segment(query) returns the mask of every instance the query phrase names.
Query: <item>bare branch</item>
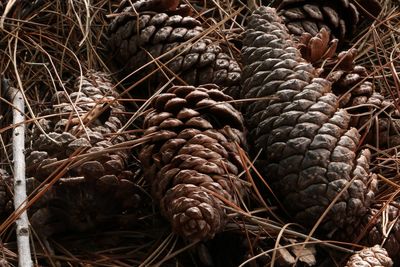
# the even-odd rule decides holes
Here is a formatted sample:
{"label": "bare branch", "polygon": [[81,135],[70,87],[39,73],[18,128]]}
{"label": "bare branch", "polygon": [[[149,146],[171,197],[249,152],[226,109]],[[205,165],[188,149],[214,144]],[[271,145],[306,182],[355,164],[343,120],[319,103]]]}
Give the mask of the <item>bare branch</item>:
{"label": "bare branch", "polygon": [[25,148],[25,119],[24,115],[25,103],[21,91],[15,88],[9,86],[7,81],[3,79],[2,86],[7,90],[7,94],[13,104],[13,122],[14,126],[12,139],[13,145],[14,182],[14,204],[15,210],[24,210],[16,221],[16,229],[19,260],[18,267],[29,267],[33,266],[31,255],[29,239],[29,223],[26,208],[27,193],[26,195],[25,158],[24,152]]}

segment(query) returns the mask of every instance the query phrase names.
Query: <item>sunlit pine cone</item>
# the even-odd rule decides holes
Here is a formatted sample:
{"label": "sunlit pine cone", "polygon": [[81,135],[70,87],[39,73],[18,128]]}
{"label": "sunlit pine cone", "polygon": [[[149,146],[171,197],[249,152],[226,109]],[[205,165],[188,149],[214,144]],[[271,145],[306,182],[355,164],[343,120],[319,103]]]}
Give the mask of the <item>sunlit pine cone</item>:
{"label": "sunlit pine cone", "polygon": [[[171,15],[171,9],[161,13],[160,9],[156,12],[141,12],[141,6],[135,7],[136,13],[131,5],[122,5],[118,11],[119,15],[111,22],[109,29],[109,48],[116,66],[123,76],[136,72],[130,77],[136,81],[148,75],[153,71],[157,70],[150,79],[154,86],[162,85],[170,77],[175,75],[189,85],[195,86],[208,83],[214,83],[220,86],[224,91],[235,98],[238,94],[241,70],[235,59],[223,51],[217,41],[203,35],[206,31],[201,27],[201,23],[194,18],[186,15]],[[166,64],[159,71],[156,63],[152,63],[145,67],[144,66],[152,61],[157,58],[158,65]],[[154,10],[148,7],[144,10]]]}
{"label": "sunlit pine cone", "polygon": [[299,37],[305,32],[307,32],[314,36],[323,28],[327,29],[331,35],[330,40],[337,38],[340,44],[352,35],[360,21],[360,13],[363,13],[364,9],[376,17],[382,8],[377,0],[359,0],[357,4],[347,0],[334,0],[330,1],[308,0],[282,0],[278,6],[278,10],[279,14],[283,19],[290,33],[291,33]]}
{"label": "sunlit pine cone", "polygon": [[[315,68],[302,58],[289,33],[274,9],[261,7],[250,16],[244,38],[242,53],[243,65],[243,98],[248,99],[261,98],[248,103],[245,111],[250,133],[249,137],[253,142],[257,151],[262,149],[259,159],[260,168],[282,201],[286,208],[298,222],[312,227],[336,197],[338,193],[344,190],[320,225],[322,229],[329,232],[356,223],[367,211],[373,198],[376,185],[376,177],[369,172],[369,150],[364,150],[357,156],[356,151],[360,136],[355,128],[349,128],[350,115],[345,111],[338,108],[338,99],[331,91],[331,83],[323,78],[315,78]],[[351,179],[352,183],[345,189]]]}
{"label": "sunlit pine cone", "polygon": [[388,255],[386,250],[378,245],[369,248],[365,248],[351,256],[347,263],[345,267],[389,267],[393,266],[393,263],[391,259]]}
{"label": "sunlit pine cone", "polygon": [[139,157],[143,165],[145,176],[151,185],[153,196],[160,204],[162,214],[171,222],[173,230],[184,238],[191,240],[200,240],[209,239],[224,228],[226,217],[226,212],[223,205],[227,205],[224,201],[238,204],[235,194],[240,194],[245,190],[238,177],[241,168],[239,146],[244,144],[244,129],[242,115],[228,103],[232,98],[222,93],[216,85],[204,85],[200,87],[184,86],[177,86],[173,87],[163,94],[156,96],[152,102],[152,108],[145,118],[145,132],[144,137],[149,142],[143,147]]}
{"label": "sunlit pine cone", "polygon": [[[45,220],[54,221],[51,217],[56,217],[62,225],[61,229],[86,230],[103,222],[107,216],[112,218],[121,216],[127,211],[136,207],[138,200],[134,179],[138,168],[130,169],[129,164],[132,159],[128,148],[111,148],[135,137],[127,134],[118,135],[117,131],[122,127],[126,120],[125,109],[117,100],[113,85],[105,73],[90,71],[83,77],[77,78],[74,92],[68,95],[64,92],[57,92],[53,97],[51,108],[40,114],[44,116],[39,122],[46,134],[42,133],[38,128],[33,129],[32,137],[27,145],[27,175],[34,178],[30,183],[35,190],[35,185],[51,176],[54,171],[66,164],[62,169],[68,168],[59,181],[43,197],[41,202],[34,208],[38,212],[32,215],[35,221],[41,226]],[[87,155],[77,163],[69,158],[73,155],[78,156]],[[49,226],[47,233],[57,232],[58,229],[53,229]]]}

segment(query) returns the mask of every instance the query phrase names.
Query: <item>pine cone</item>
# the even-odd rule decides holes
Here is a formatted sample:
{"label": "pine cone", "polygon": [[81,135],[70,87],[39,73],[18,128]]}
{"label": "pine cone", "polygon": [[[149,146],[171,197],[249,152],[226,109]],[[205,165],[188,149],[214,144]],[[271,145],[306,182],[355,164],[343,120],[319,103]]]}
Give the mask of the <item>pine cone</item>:
{"label": "pine cone", "polygon": [[[392,101],[387,99],[378,92],[375,91],[375,87],[365,68],[358,65],[347,68],[341,68],[340,63],[338,68],[327,75],[327,79],[332,82],[332,92],[339,97],[339,108],[345,108],[351,114],[350,126],[359,129],[360,134],[364,136],[364,142],[382,148],[391,148],[400,144],[399,134],[400,130],[399,121],[400,115]],[[338,54],[340,59],[342,53]]]}
{"label": "pine cone", "polygon": [[154,85],[159,85],[166,81],[166,77],[171,77],[175,75],[189,85],[195,86],[212,82],[224,88],[228,94],[234,96],[238,94],[241,70],[236,60],[223,52],[221,47],[213,40],[207,37],[202,37],[204,30],[198,20],[189,16],[173,15],[169,13],[146,13],[141,11],[139,6],[135,8],[136,13],[131,5],[122,5],[119,11],[120,15],[116,17],[109,27],[109,47],[118,68],[123,68],[122,72],[124,76],[134,72],[134,80],[139,80],[158,68],[157,64],[153,63],[142,67],[156,59],[158,65],[165,64],[166,68],[162,68],[163,71],[158,70],[150,79]]}
{"label": "pine cone", "polygon": [[393,266],[393,261],[389,258],[386,250],[378,245],[373,246],[375,247],[366,248],[358,252],[351,256],[347,263],[345,267],[389,267]]}
{"label": "pine cone", "polygon": [[345,231],[338,236],[338,238],[344,240],[350,237],[358,243],[361,238],[361,243],[370,246],[377,244],[382,244],[384,249],[386,249],[388,255],[392,258],[396,265],[400,263],[400,222],[399,218],[400,214],[400,206],[397,201],[390,203],[386,206],[383,204],[375,204],[363,218],[360,225],[356,229],[358,231],[349,230]]}
{"label": "pine cone", "polygon": [[365,68],[361,66],[355,66],[353,70],[347,72],[342,70],[335,71],[327,79],[331,81],[333,85],[332,88],[333,93],[340,98],[339,106],[342,108],[346,108],[359,106],[367,103],[373,95],[375,90],[373,83],[368,80],[364,80],[368,75]]}
{"label": "pine cone", "polygon": [[[361,132],[364,137],[363,143],[372,145],[380,149],[389,149],[397,147],[400,143],[400,113],[396,107],[392,99],[388,99],[379,93],[375,92],[369,97],[361,95],[361,98],[367,99],[367,102],[362,106],[359,107],[355,106],[348,110],[353,114],[352,121],[352,125],[362,130]],[[367,93],[367,90],[363,91]]]}
{"label": "pine cone", "polygon": [[[89,137],[94,140],[99,139],[89,136],[101,134],[105,135],[116,132],[122,127],[126,117],[124,114],[124,108],[117,100],[117,95],[113,88],[115,86],[111,83],[107,74],[100,72],[89,71],[82,79],[77,78],[74,87],[75,89],[70,95],[63,91],[58,91],[53,95],[52,104],[52,108],[44,111],[42,115],[51,115],[49,119],[43,120],[41,122],[47,131],[53,130],[55,132],[60,133],[68,132]],[[35,129],[34,135],[35,139],[42,133]],[[114,138],[123,141],[124,137],[116,137]],[[83,134],[86,129],[87,134]]]}
{"label": "pine cone", "polygon": [[[124,107],[118,103],[111,83],[108,79],[106,74],[98,72],[89,72],[82,79],[78,78],[76,84],[76,91],[68,95],[64,92],[58,92],[53,96],[52,109],[47,110],[43,115],[53,115],[40,120],[40,124],[48,134],[43,134],[37,128],[33,131],[31,143],[27,153],[27,175],[32,176],[37,183],[45,180],[58,168],[67,162],[71,163],[63,176],[43,198],[41,205],[46,209],[39,209],[37,214],[33,214],[34,221],[40,222],[53,215],[58,217],[64,228],[78,229],[83,230],[102,222],[104,216],[116,216],[136,207],[138,201],[136,189],[134,182],[135,172],[129,169],[128,163],[131,159],[128,148],[111,149],[113,145],[120,144],[134,137],[129,135],[116,135],[117,130],[121,128],[126,119],[124,113]],[[70,159],[72,155],[84,157],[78,161]],[[45,229],[51,232],[57,229]]]}
{"label": "pine cone", "polygon": [[145,132],[144,137],[150,141],[144,146],[139,157],[143,165],[145,175],[152,187],[153,196],[160,204],[162,214],[171,222],[173,230],[186,239],[195,240],[209,239],[224,228],[226,212],[223,207],[223,200],[236,203],[235,193],[243,190],[238,175],[241,168],[238,145],[243,145],[243,122],[241,114],[228,103],[232,98],[219,91],[219,87],[215,85],[204,85],[198,88],[190,86],[174,86],[166,93],[156,96],[152,103],[152,108],[145,118]]}
{"label": "pine cone", "polygon": [[[347,112],[338,108],[338,98],[331,93],[331,82],[321,78],[315,78],[313,66],[302,59],[282,21],[277,15],[274,9],[261,7],[250,17],[244,37],[242,56],[244,65],[243,76],[243,99],[261,98],[249,103],[246,110],[251,140],[254,140],[255,148],[262,151],[259,157],[260,168],[283,201],[284,205],[299,222],[312,227],[340,192],[344,190],[322,222],[321,228],[329,232],[355,223],[366,213],[374,194],[376,184],[374,175],[369,173],[369,150],[364,150],[356,157],[356,151],[359,140],[359,135],[355,128],[348,128],[350,117]],[[351,185],[345,189],[351,179]]]}
{"label": "pine cone", "polygon": [[300,36],[305,32],[309,33],[313,36],[317,35],[322,28],[326,28],[331,35],[330,40],[337,38],[341,44],[346,39],[350,37],[355,30],[360,20],[360,14],[365,10],[376,16],[381,11],[381,6],[377,0],[359,0],[357,4],[354,4],[347,0],[320,1],[316,0],[282,0],[278,7],[279,15],[281,15],[287,27],[292,34]]}

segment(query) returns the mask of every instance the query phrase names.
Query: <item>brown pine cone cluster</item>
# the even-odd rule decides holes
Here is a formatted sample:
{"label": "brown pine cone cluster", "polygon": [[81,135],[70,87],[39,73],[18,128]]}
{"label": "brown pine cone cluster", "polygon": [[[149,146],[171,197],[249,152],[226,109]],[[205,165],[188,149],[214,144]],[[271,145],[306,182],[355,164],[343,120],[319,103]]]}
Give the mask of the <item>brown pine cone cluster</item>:
{"label": "brown pine cone cluster", "polygon": [[376,16],[380,13],[381,7],[380,3],[376,0],[358,0],[356,4],[348,0],[319,1],[317,0],[282,0],[277,8],[279,13],[291,34],[299,37],[305,32],[309,33],[313,36],[317,35],[322,28],[326,28],[329,32],[331,36],[330,39],[338,39],[339,43],[343,43],[355,30],[360,21],[360,12],[365,14],[364,10],[374,16]]}
{"label": "brown pine cone cluster", "polygon": [[139,157],[143,165],[145,176],[151,185],[154,198],[159,202],[162,214],[171,222],[173,230],[183,237],[190,240],[200,240],[209,239],[224,228],[226,213],[224,206],[231,202],[237,204],[236,194],[240,195],[244,188],[238,176],[241,169],[240,151],[239,146],[244,144],[244,129],[242,115],[228,103],[232,98],[221,92],[218,86],[209,84],[200,87],[184,86],[174,86],[166,92],[155,97],[151,104],[152,108],[146,116],[144,124],[145,129],[144,138],[149,141],[142,149]]}
{"label": "brown pine cone cluster", "polygon": [[[116,11],[120,14],[111,22],[109,29],[109,45],[114,61],[124,76],[134,73],[131,77],[136,81],[148,75],[153,71],[159,69],[155,74],[150,77],[152,84],[157,86],[175,76],[184,83],[195,86],[208,83],[215,83],[232,96],[238,96],[241,70],[236,60],[222,50],[220,45],[208,37],[204,37],[205,31],[198,20],[185,14],[180,15],[176,4],[168,5],[168,1],[160,0],[166,7],[162,14],[160,10],[161,3],[155,7],[150,4],[154,1],[149,1],[145,8],[138,4],[144,1],[137,1],[130,5],[124,4]],[[155,11],[156,8],[159,13],[143,11]]]}
{"label": "brown pine cone cluster", "polygon": [[351,256],[347,263],[345,267],[389,267],[393,266],[393,261],[389,258],[386,250],[378,245],[368,248],[366,248],[358,252]]}
{"label": "brown pine cone cluster", "polygon": [[[360,136],[355,128],[349,129],[350,115],[340,108],[337,97],[331,93],[331,83],[325,79],[316,77],[314,67],[302,59],[286,28],[274,9],[261,7],[249,19],[247,29],[244,36],[244,44],[242,52],[244,66],[243,75],[243,98],[260,98],[249,103],[245,111],[251,137],[257,150],[263,149],[260,156],[261,169],[277,192],[286,207],[298,222],[311,227],[333,201],[336,201],[321,224],[321,228],[328,232],[353,225],[365,214],[373,199],[376,185],[375,175],[369,173],[369,151],[364,149],[357,157],[356,151]],[[335,200],[340,191],[342,195]]]}
{"label": "brown pine cone cluster", "polygon": [[[117,131],[122,127],[126,119],[124,113],[124,107],[117,101],[113,86],[105,73],[89,71],[86,76],[77,78],[74,92],[70,94],[61,91],[53,95],[52,107],[41,114],[43,117],[39,122],[46,134],[42,133],[38,127],[34,129],[27,153],[26,159],[28,177],[34,177],[30,182],[32,189],[36,188],[37,184],[58,173],[63,174],[56,184],[42,198],[35,209],[39,209],[32,216],[33,222],[37,222],[38,226],[43,225],[43,221],[54,220],[54,216],[58,218],[58,222],[63,224],[56,229],[52,226],[44,231],[48,234],[67,228],[85,230],[102,223],[106,216],[109,220],[137,207],[138,202],[134,179],[136,170],[129,168],[129,163],[132,159],[128,148],[114,147],[134,138],[129,135],[117,135]],[[74,160],[73,156],[81,157]]]}

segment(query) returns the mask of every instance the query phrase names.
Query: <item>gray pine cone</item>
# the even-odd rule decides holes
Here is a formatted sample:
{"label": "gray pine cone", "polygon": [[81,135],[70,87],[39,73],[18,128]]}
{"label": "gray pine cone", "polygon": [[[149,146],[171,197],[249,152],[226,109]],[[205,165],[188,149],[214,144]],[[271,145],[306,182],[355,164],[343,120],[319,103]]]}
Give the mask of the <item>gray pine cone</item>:
{"label": "gray pine cone", "polygon": [[[339,192],[344,191],[332,207],[322,222],[321,228],[329,232],[339,228],[355,224],[365,214],[373,199],[376,185],[375,175],[369,173],[369,150],[363,150],[357,157],[356,152],[359,136],[357,130],[349,127],[350,116],[347,112],[338,108],[338,99],[331,91],[331,82],[321,78],[316,78],[313,66],[302,59],[282,21],[277,15],[274,9],[261,7],[249,18],[247,29],[244,36],[244,45],[242,52],[244,66],[243,75],[243,98],[258,98],[260,99],[249,103],[245,111],[245,116],[248,120],[250,135],[257,150],[263,150],[260,156],[260,167],[280,197],[285,206],[297,221],[307,226],[312,226],[337,196]],[[345,188],[351,180],[349,187]]]}

